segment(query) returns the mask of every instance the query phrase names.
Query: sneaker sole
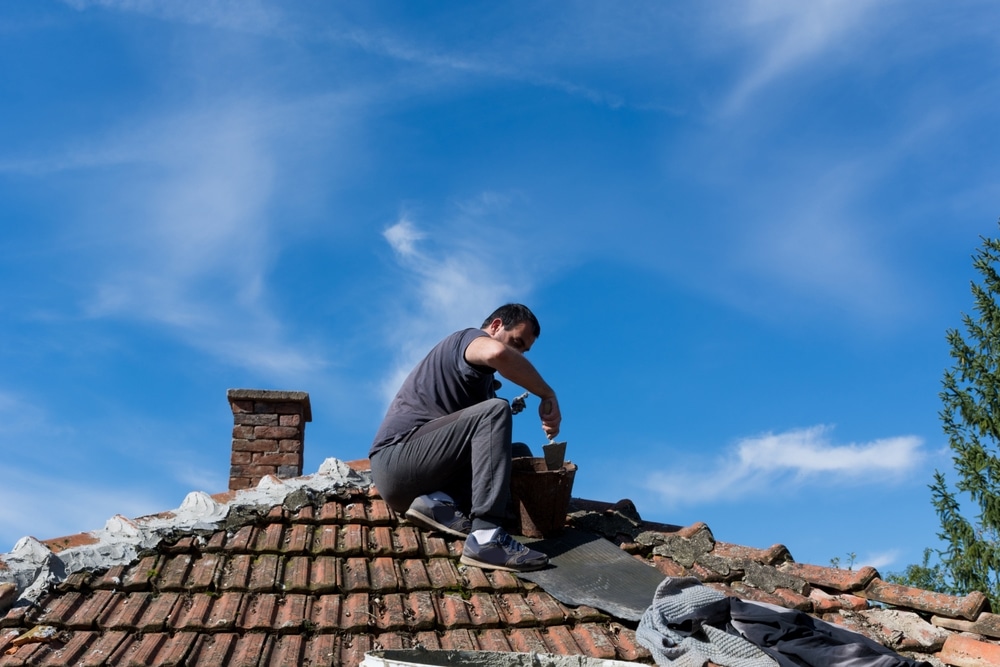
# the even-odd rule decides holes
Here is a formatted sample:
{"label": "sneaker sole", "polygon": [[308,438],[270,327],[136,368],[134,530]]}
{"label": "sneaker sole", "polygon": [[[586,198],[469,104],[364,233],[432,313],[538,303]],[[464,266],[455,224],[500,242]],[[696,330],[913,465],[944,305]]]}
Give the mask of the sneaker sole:
{"label": "sneaker sole", "polygon": [[432,518],[422,514],[414,510],[407,510],[405,514],[407,520],[426,529],[439,531],[458,538],[467,538],[468,534],[459,531],[439,523]]}
{"label": "sneaker sole", "polygon": [[463,564],[478,567],[484,569],[502,570],[512,572],[525,572],[538,570],[548,566],[548,561],[536,564],[528,564],[520,566],[514,566],[500,565],[478,560],[472,557],[463,554],[459,561]]}

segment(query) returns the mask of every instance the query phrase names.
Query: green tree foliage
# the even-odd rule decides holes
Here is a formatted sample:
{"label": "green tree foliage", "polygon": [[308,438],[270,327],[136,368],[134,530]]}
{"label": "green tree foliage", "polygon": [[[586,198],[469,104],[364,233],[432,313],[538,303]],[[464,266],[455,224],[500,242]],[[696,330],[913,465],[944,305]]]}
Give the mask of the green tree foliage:
{"label": "green tree foliage", "polygon": [[[975,316],[963,315],[964,335],[955,329],[946,332],[953,364],[944,374],[940,396],[943,406],[939,416],[952,451],[957,478],[954,491],[949,487],[943,474],[936,470],[931,488],[933,503],[941,524],[940,537],[946,546],[939,554],[949,589],[961,595],[977,589],[991,597],[994,609],[1000,609],[1000,453],[1000,306],[1000,293],[1000,239],[983,237],[981,247],[973,257],[973,266],[983,279],[972,283]],[[960,499],[973,504],[977,512],[971,520],[961,513]],[[940,572],[930,570],[931,580],[941,582]]]}

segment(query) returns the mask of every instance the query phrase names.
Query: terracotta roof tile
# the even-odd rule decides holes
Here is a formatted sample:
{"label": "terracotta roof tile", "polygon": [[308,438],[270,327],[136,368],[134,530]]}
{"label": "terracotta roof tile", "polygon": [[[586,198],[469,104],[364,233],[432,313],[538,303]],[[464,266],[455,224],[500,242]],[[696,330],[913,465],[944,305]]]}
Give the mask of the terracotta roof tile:
{"label": "terracotta roof tile", "polygon": [[[171,528],[167,538],[141,556],[100,570],[77,570],[38,599],[37,609],[26,604],[9,609],[0,621],[6,633],[24,633],[41,621],[57,627],[60,641],[20,646],[10,655],[0,655],[0,667],[21,664],[175,664],[188,666],[254,664],[358,664],[372,648],[441,648],[496,651],[553,652],[651,663],[650,653],[635,641],[635,623],[620,621],[595,608],[566,606],[540,587],[505,571],[490,571],[458,564],[463,541],[423,531],[400,520],[371,489],[348,488],[300,494],[296,501],[224,511],[226,526],[187,532]],[[681,526],[643,522],[630,502],[607,504],[574,500],[574,517],[597,530],[604,520],[610,540],[667,576],[698,576],[723,593],[806,611],[863,632],[894,649],[966,660],[992,659],[993,642],[984,639],[975,644],[952,639],[956,632],[976,632],[981,637],[1000,637],[1000,624],[978,595],[953,597],[886,584],[871,567],[853,571],[795,563],[783,545],[760,549],[719,542],[704,523]],[[894,631],[894,616],[877,616],[869,600],[915,609],[923,614],[914,630]],[[238,493],[213,495],[213,502],[238,502]],[[0,634],[0,649],[11,644],[11,634]],[[265,483],[279,486],[287,482],[273,478]],[[172,513],[163,513],[158,520],[171,521]],[[143,522],[129,522],[130,531]],[[925,619],[935,613],[934,626]]]}

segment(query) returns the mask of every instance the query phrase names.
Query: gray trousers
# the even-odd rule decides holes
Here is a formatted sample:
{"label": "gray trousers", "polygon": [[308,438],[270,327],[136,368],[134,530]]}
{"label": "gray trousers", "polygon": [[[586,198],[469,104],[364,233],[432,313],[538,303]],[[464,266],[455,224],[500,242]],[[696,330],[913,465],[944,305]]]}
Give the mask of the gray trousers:
{"label": "gray trousers", "polygon": [[512,415],[509,403],[505,399],[494,398],[424,424],[402,441],[377,451],[371,458],[373,480],[382,498],[398,513],[404,513],[416,497],[442,490],[454,499],[458,507],[471,517],[474,530],[496,527],[504,523],[509,502],[512,447]]}

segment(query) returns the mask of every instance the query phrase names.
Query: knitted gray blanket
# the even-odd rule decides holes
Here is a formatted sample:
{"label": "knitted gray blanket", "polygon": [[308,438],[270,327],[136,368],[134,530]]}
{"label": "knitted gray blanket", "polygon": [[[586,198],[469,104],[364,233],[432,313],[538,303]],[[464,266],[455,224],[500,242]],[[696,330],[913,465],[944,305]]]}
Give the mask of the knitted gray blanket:
{"label": "knitted gray blanket", "polygon": [[729,616],[729,603],[721,593],[703,585],[694,577],[676,578],[668,577],[658,586],[651,605],[642,616],[636,634],[638,642],[650,650],[656,664],[678,667],[702,667],[709,661],[725,667],[777,667],[777,663],[753,643],[713,626],[713,622],[724,628]]}

